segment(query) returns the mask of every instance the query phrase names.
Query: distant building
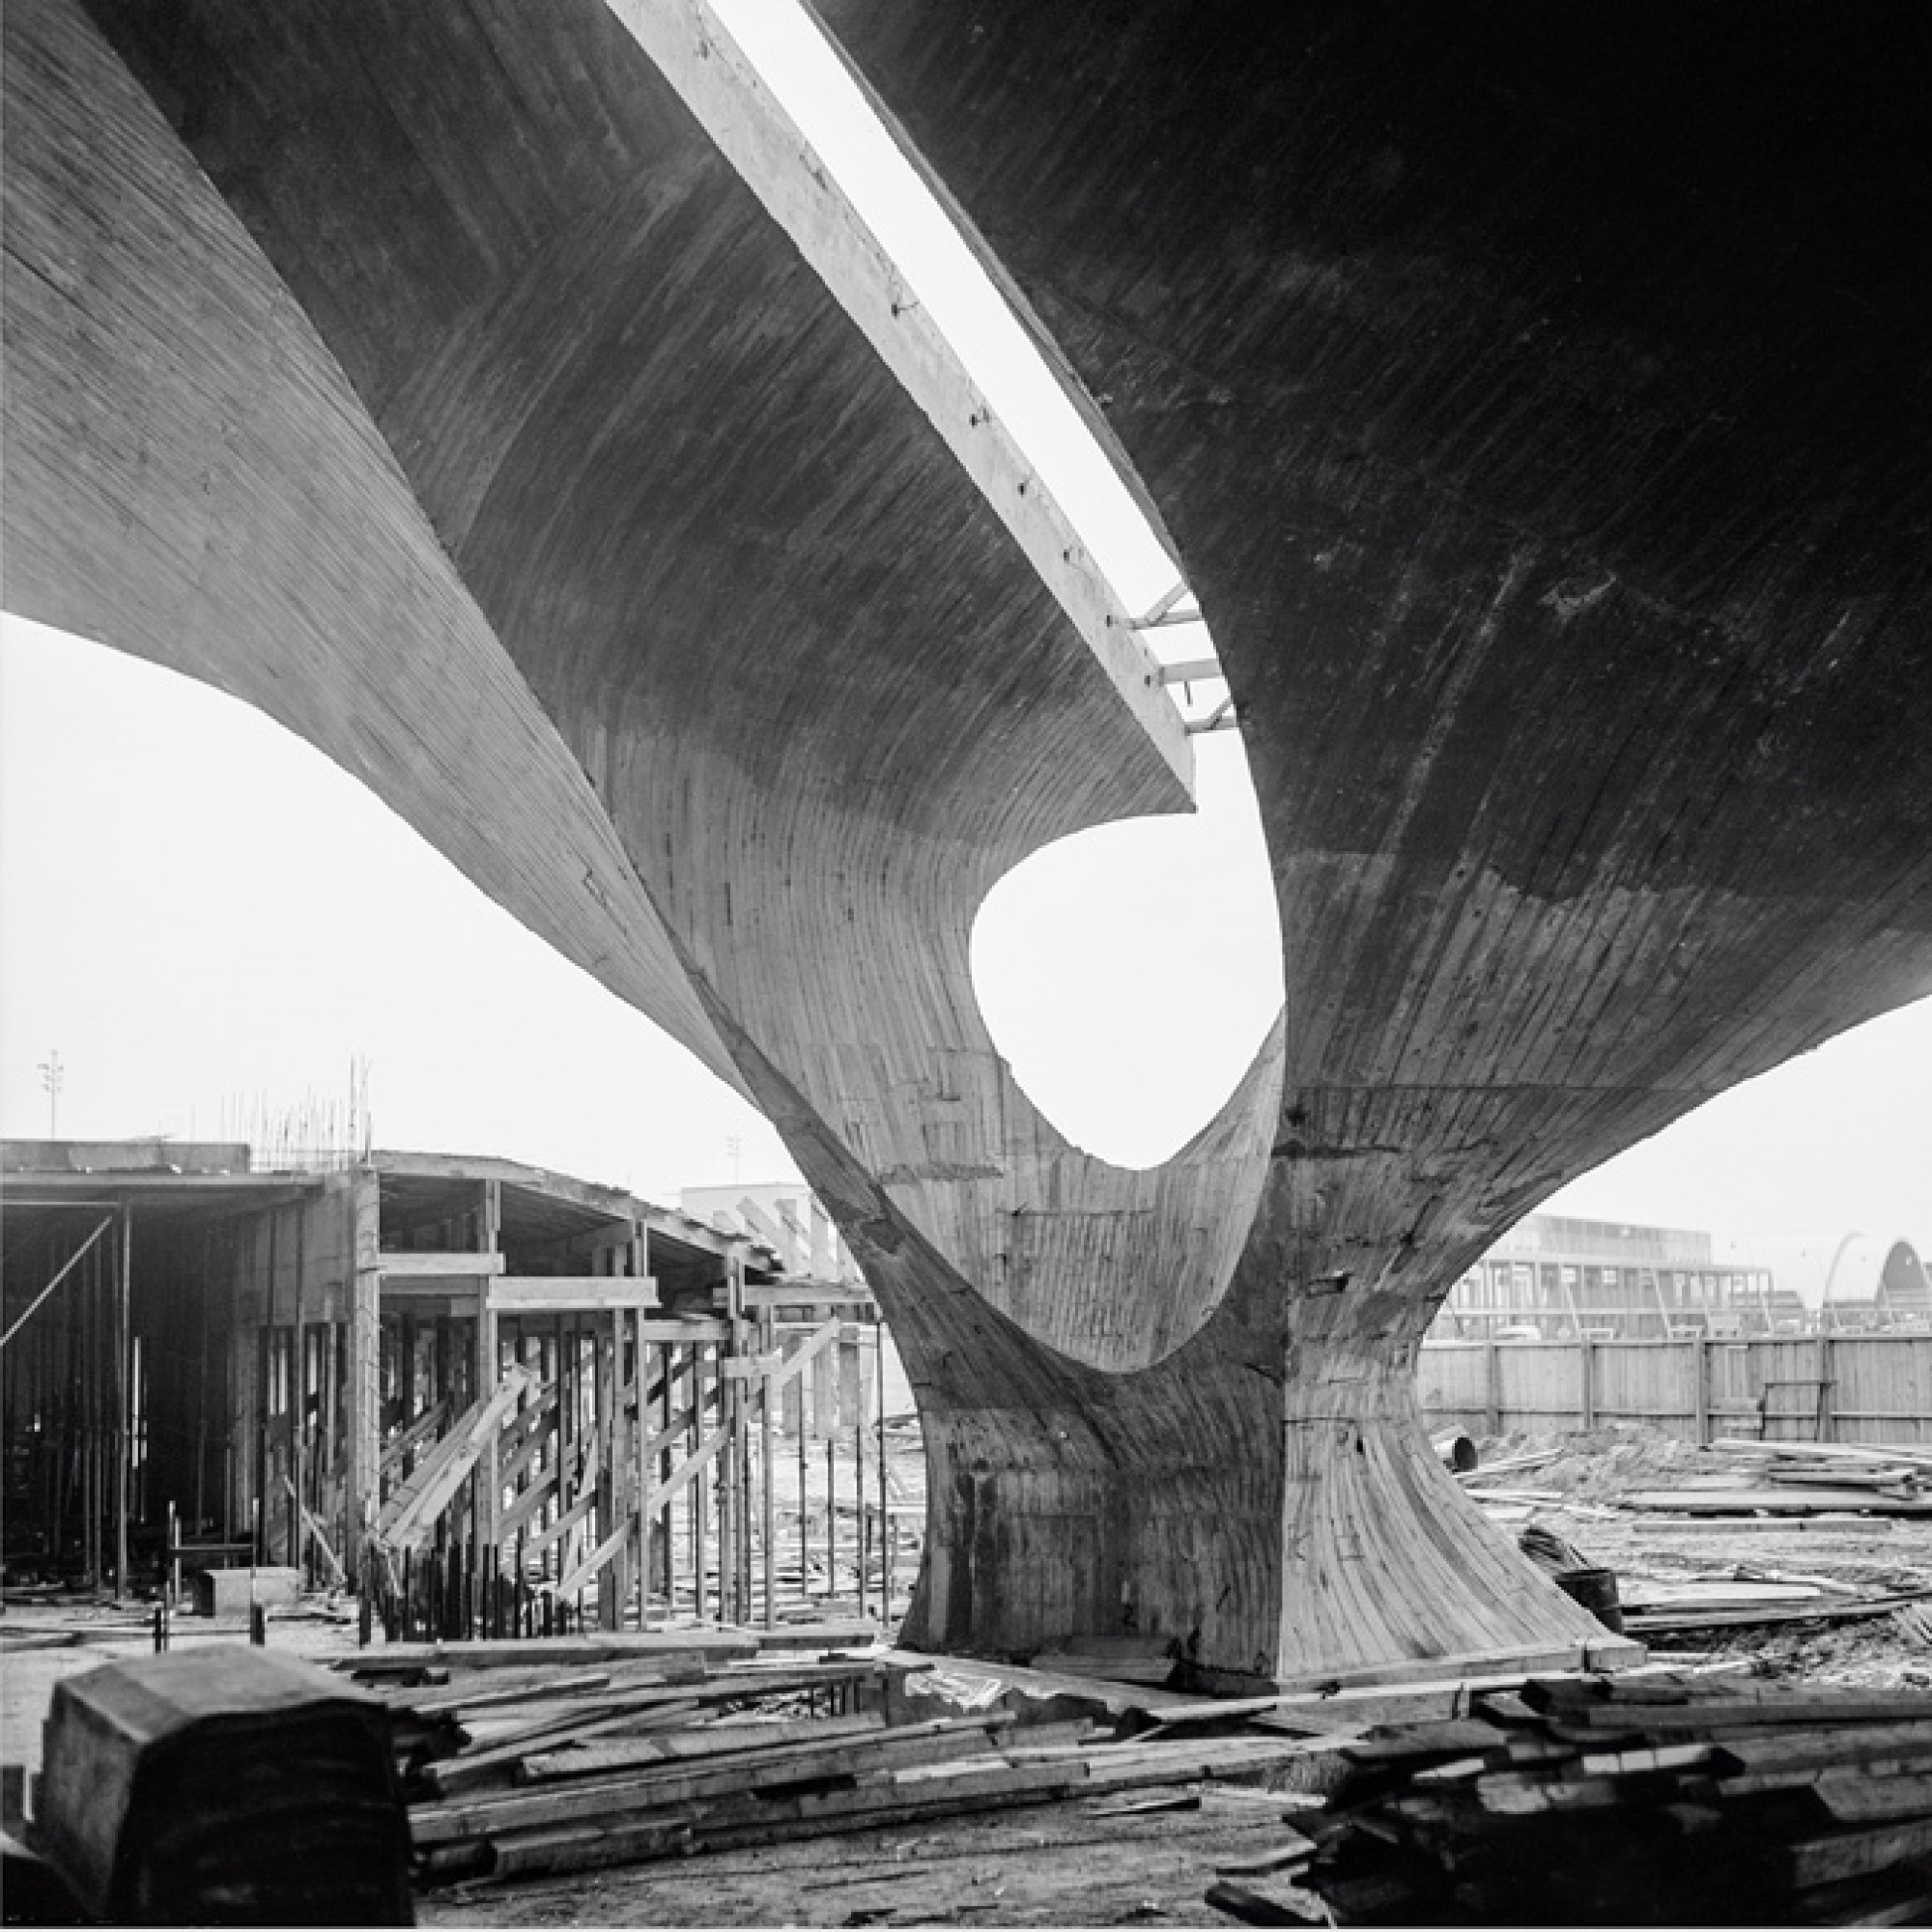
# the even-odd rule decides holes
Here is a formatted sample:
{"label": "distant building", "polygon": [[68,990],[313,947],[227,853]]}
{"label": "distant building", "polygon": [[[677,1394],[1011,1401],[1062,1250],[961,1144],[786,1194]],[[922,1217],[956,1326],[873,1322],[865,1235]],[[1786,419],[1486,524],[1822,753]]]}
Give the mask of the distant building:
{"label": "distant building", "polygon": [[1932,1282],[1909,1240],[1851,1235],[1833,1237],[1764,1237],[1718,1242],[1708,1232],[1539,1214],[1524,1218],[1456,1283],[1430,1331],[1434,1339],[1657,1339],[1691,1335],[1730,1338],[1848,1329],[1892,1329],[1932,1326]]}
{"label": "distant building", "polygon": [[1803,1305],[1806,1325],[1829,1331],[1932,1327],[1932,1276],[1911,1241],[1902,1236],[1879,1236],[1856,1232],[1825,1236],[1799,1235],[1754,1237],[1747,1242],[1719,1242],[1719,1255],[1728,1258],[1747,1250],[1755,1263],[1771,1266]]}
{"label": "distant building", "polygon": [[1774,1269],[1746,1260],[1719,1261],[1710,1233],[1536,1213],[1527,1217],[1491,1249],[1452,1289],[1431,1333],[1441,1339],[1574,1339],[1588,1333],[1602,1338],[1662,1339],[1674,1333],[1731,1334],[1767,1333],[1802,1324],[1803,1305],[1777,1283]]}
{"label": "distant building", "polygon": [[863,1287],[863,1277],[828,1213],[804,1182],[735,1183],[683,1189],[679,1200],[683,1211],[724,1233],[743,1236],[765,1245],[779,1255],[782,1273],[799,1280],[848,1287]]}

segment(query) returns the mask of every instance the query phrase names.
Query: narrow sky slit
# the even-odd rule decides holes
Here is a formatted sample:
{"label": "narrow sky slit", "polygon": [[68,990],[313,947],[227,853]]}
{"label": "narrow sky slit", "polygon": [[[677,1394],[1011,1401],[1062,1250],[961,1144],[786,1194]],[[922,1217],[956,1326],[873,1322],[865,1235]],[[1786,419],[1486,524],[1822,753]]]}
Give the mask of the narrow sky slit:
{"label": "narrow sky slit", "polygon": [[[1163,611],[1177,585],[1176,566],[1103,449],[965,240],[904,155],[816,24],[794,0],[711,0],[712,8],[819,156],[1034,466],[1129,611]],[[1142,635],[1162,663],[1211,657],[1213,648],[1192,597],[1184,591],[1168,615]],[[1209,710],[1227,696],[1219,683],[1172,688],[1185,717]]]}

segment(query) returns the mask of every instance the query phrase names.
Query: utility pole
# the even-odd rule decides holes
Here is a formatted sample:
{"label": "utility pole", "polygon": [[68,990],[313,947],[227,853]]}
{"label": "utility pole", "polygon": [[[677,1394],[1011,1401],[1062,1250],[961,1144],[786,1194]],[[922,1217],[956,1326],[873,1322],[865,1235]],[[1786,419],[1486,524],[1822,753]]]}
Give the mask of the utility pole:
{"label": "utility pole", "polygon": [[49,1111],[49,1140],[58,1140],[57,1121],[59,1096],[64,1081],[64,1066],[57,1047],[50,1049],[48,1058],[38,1065],[42,1083],[48,1095]]}

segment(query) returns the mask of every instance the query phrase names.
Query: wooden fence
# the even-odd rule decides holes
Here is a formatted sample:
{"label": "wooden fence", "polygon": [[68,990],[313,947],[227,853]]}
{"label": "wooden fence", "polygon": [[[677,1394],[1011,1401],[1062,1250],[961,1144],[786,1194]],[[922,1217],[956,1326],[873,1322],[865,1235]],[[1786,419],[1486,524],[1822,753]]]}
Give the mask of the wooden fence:
{"label": "wooden fence", "polygon": [[1608,1423],[1633,1422],[1701,1442],[1722,1435],[1760,1435],[1770,1439],[1932,1443],[1932,1335],[1919,1333],[1721,1341],[1443,1342],[1424,1345],[1417,1373],[1421,1404],[1431,1425],[1489,1435],[1587,1431]]}

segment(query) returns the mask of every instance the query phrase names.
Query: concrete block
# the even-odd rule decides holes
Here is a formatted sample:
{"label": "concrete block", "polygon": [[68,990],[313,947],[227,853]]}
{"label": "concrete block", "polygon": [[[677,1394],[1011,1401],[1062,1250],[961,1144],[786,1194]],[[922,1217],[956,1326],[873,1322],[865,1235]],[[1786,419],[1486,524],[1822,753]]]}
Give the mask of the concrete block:
{"label": "concrete block", "polygon": [[207,1617],[246,1619],[252,1602],[266,1608],[292,1607],[299,1601],[300,1573],[293,1567],[266,1566],[254,1570],[251,1596],[251,1573],[245,1569],[200,1572],[194,1577],[197,1609]]}

